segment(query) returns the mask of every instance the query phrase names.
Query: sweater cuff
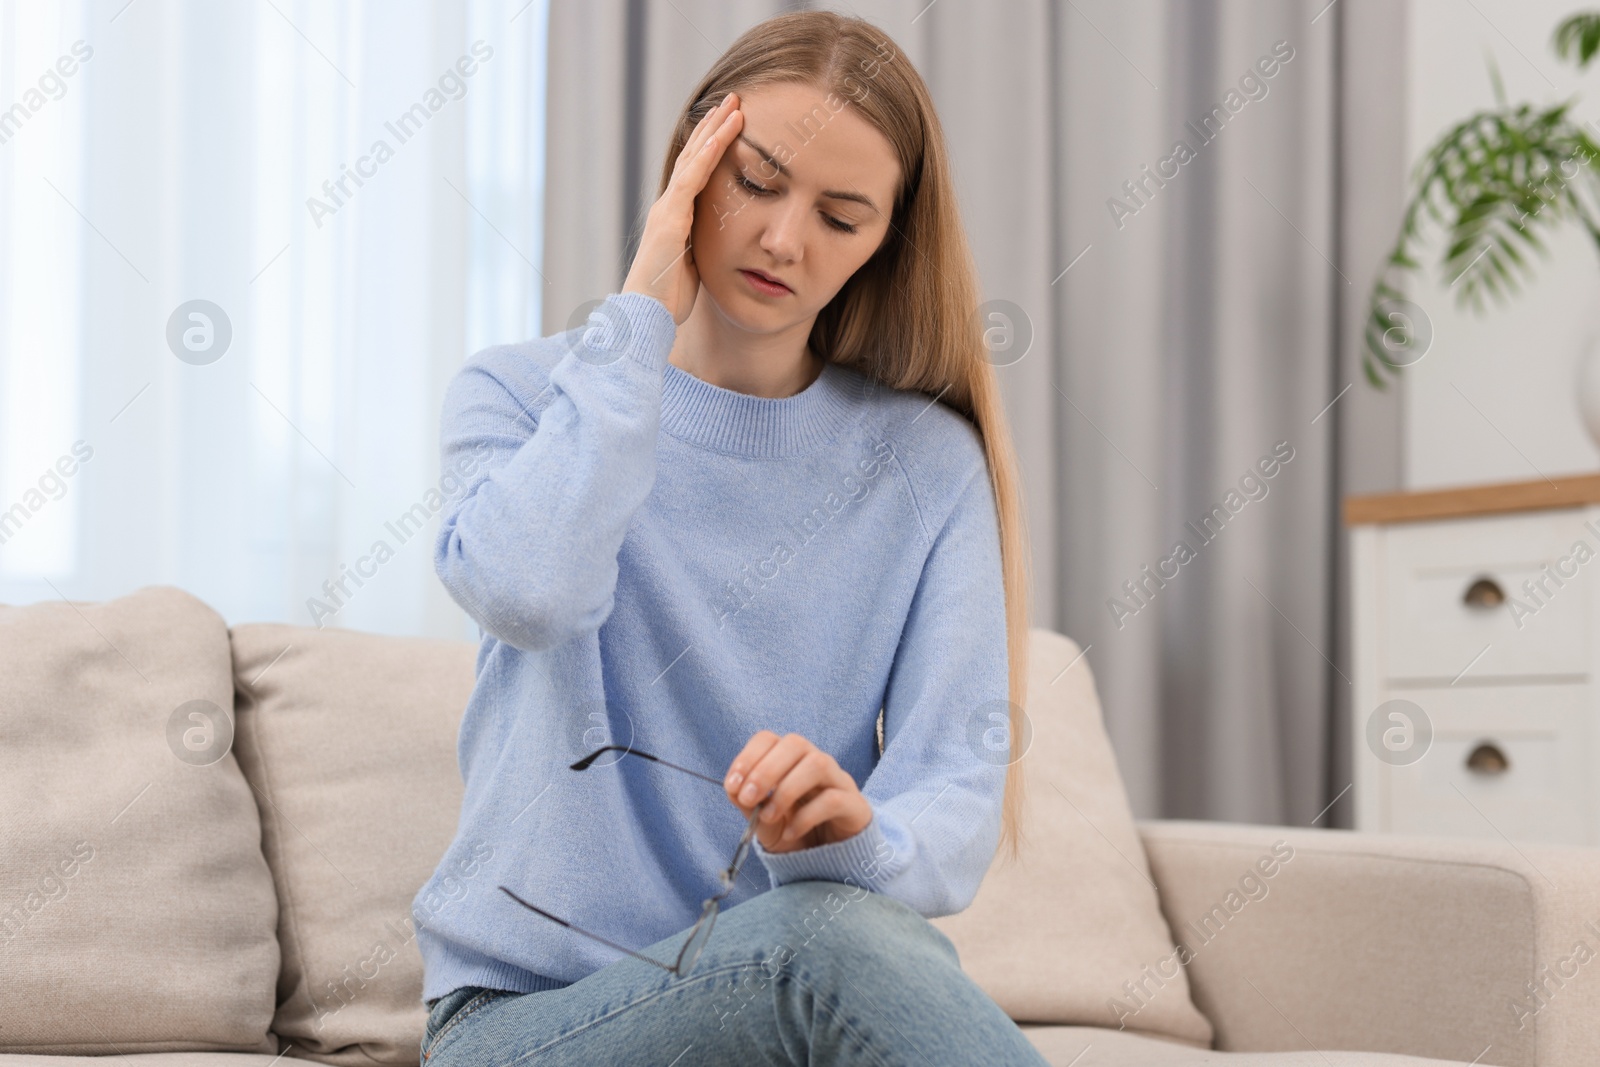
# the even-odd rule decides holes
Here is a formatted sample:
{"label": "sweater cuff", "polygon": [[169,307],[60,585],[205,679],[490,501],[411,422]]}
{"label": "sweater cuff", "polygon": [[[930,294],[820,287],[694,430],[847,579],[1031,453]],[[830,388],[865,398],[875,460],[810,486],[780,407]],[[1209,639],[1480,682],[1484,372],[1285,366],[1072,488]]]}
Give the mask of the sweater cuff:
{"label": "sweater cuff", "polygon": [[677,325],[671,313],[659,299],[632,291],[612,293],[592,310],[577,339],[592,355],[590,361],[601,363],[612,362],[620,352],[641,365],[657,371],[663,370],[675,341]]}
{"label": "sweater cuff", "polygon": [[793,881],[814,880],[836,881],[880,893],[896,872],[887,868],[895,851],[886,839],[876,805],[873,805],[873,817],[862,831],[842,841],[781,853],[772,853],[763,848],[758,838],[752,840],[752,847],[767,869],[773,888]]}

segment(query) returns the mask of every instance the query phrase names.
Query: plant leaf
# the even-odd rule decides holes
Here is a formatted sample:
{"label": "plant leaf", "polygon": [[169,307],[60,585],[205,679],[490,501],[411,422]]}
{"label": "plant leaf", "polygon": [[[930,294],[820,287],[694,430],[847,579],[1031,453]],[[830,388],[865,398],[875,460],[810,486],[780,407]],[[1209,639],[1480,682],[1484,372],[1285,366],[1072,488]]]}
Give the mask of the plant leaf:
{"label": "plant leaf", "polygon": [[[1498,70],[1491,56],[1488,61],[1501,106],[1470,115],[1442,133],[1412,168],[1412,191],[1401,220],[1400,232],[1371,288],[1363,365],[1368,381],[1380,388],[1384,373],[1397,376],[1402,368],[1389,359],[1383,347],[1385,325],[1379,313],[1382,303],[1400,298],[1399,276],[1422,268],[1418,247],[1426,239],[1425,229],[1436,223],[1448,236],[1439,261],[1458,301],[1481,314],[1485,309],[1485,294],[1500,302],[1511,299],[1533,275],[1531,251],[1547,259],[1549,252],[1540,234],[1553,232],[1576,218],[1600,249],[1600,219],[1589,203],[1600,204],[1600,146],[1570,114],[1575,98],[1539,108],[1526,103],[1506,106]],[[1557,36],[1557,49],[1575,50],[1583,63],[1600,52],[1600,11],[1565,23]]]}
{"label": "plant leaf", "polygon": [[1600,12],[1581,12],[1568,18],[1557,27],[1553,40],[1554,51],[1563,59],[1571,59],[1576,52],[1576,65],[1582,71],[1600,48]]}

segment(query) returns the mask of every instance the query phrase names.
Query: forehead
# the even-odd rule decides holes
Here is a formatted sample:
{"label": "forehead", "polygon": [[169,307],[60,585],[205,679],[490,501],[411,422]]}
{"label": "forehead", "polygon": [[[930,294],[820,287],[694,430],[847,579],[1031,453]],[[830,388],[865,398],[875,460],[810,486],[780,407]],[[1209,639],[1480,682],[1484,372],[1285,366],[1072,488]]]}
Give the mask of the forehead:
{"label": "forehead", "polygon": [[886,211],[899,182],[899,163],[890,142],[858,113],[854,105],[815,86],[787,83],[758,87],[740,95],[740,107],[745,119],[734,151],[742,161],[757,161],[760,157],[749,141],[767,150],[788,173],[792,182],[822,190],[860,190]]}

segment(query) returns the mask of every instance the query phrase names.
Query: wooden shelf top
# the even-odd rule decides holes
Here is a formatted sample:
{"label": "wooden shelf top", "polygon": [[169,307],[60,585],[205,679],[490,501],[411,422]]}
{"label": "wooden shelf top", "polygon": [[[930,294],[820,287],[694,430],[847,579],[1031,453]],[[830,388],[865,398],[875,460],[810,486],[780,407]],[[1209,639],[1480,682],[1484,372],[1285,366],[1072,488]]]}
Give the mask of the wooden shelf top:
{"label": "wooden shelf top", "polygon": [[1347,526],[1415,521],[1600,504],[1600,474],[1567,474],[1545,479],[1448,488],[1428,491],[1388,493],[1346,497],[1344,503],[1344,521]]}

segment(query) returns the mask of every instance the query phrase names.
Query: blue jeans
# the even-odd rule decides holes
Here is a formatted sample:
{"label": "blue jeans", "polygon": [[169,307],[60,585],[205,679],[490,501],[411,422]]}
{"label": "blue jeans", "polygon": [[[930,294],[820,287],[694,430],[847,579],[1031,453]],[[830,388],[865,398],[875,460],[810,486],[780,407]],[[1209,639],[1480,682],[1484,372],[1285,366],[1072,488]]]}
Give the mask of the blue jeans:
{"label": "blue jeans", "polygon": [[[490,1067],[619,1064],[682,1067],[741,1064],[1009,1065],[1049,1066],[1016,1025],[962,970],[950,939],[910,907],[885,895],[830,881],[800,881],[772,889],[724,910],[688,976],[681,977],[632,957],[622,957],[568,987],[526,994],[467,986],[432,1001],[421,1050],[423,1067]],[[675,959],[687,930],[638,951],[669,964]]]}

